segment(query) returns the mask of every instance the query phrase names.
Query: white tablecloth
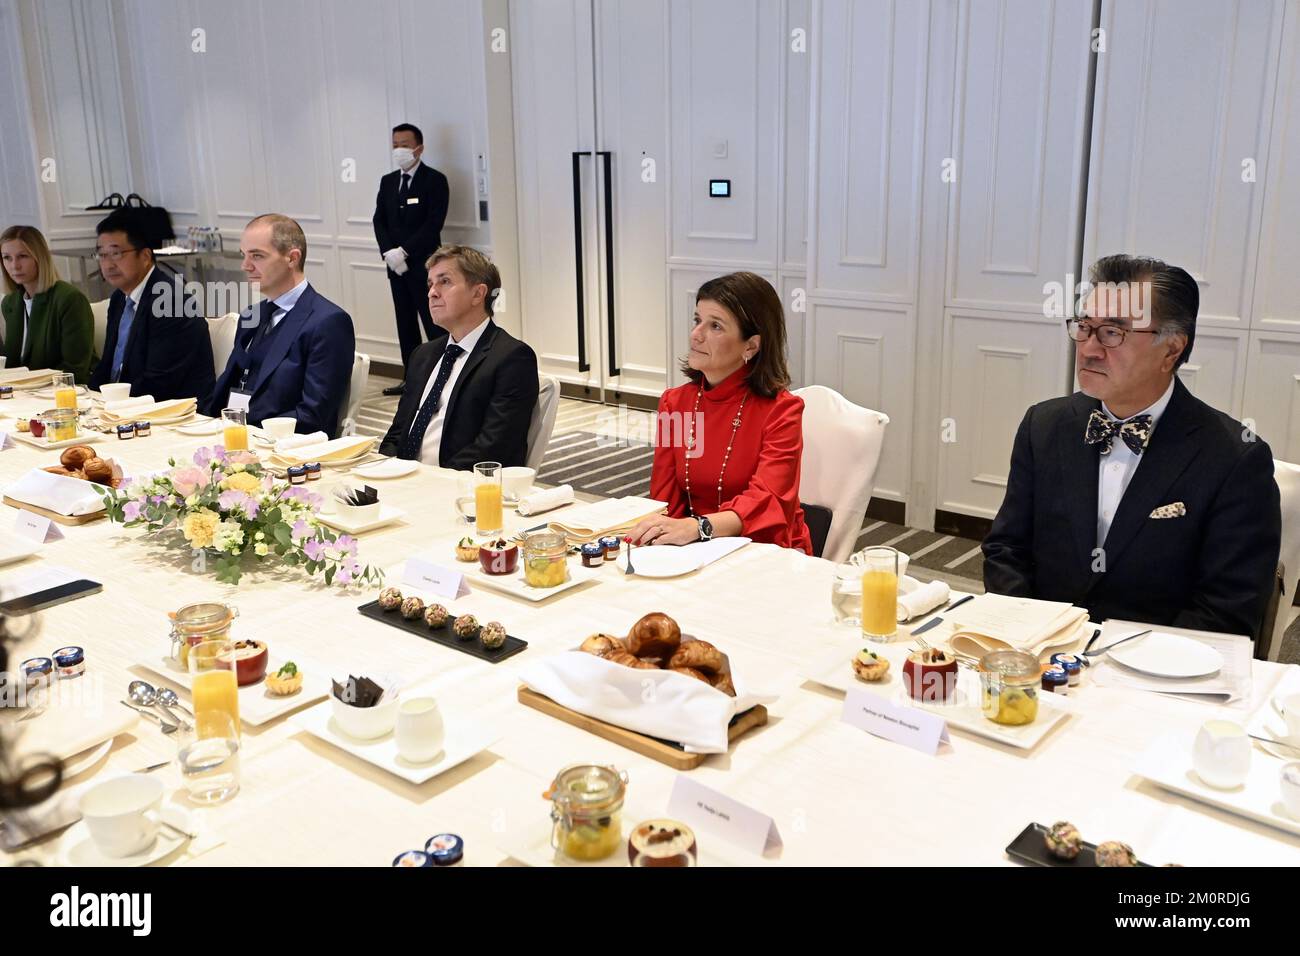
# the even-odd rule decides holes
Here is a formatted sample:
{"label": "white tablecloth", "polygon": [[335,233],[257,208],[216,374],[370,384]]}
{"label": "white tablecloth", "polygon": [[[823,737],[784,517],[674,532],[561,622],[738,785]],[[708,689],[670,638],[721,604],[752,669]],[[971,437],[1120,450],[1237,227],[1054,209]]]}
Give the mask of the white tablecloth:
{"label": "white tablecloth", "polygon": [[[749,678],[778,693],[768,725],[735,743],[729,755],[711,757],[691,776],[772,816],[785,843],[779,855],[756,863],[820,864],[987,865],[1005,862],[1004,847],[1030,822],[1073,821],[1088,840],[1122,839],[1153,863],[1294,865],[1300,839],[1166,792],[1129,773],[1134,759],[1153,738],[1172,730],[1189,734],[1221,708],[1090,685],[1073,698],[1083,716],[1056,730],[1033,751],[1021,752],[954,731],[951,746],[930,757],[841,724],[842,696],[801,679],[799,666],[838,645],[850,656],[860,639],[832,622],[829,563],[756,543],[684,579],[629,579],[608,564],[598,582],[534,605],[481,587],[450,605],[453,611],[500,621],[531,648],[501,665],[490,665],[359,616],[355,608],[375,596],[376,589],[327,588],[296,571],[248,573],[236,589],[190,569],[190,554],[163,551],[142,533],[105,522],[64,529],[66,539],[43,546],[42,559],[104,582],[104,592],[40,613],[41,633],[10,653],[14,662],[74,642],[87,650],[88,678],[102,681],[103,693],[122,696],[129,680],[149,674],[135,666],[168,650],[167,612],[197,600],[218,599],[239,607],[236,635],[264,638],[275,656],[307,659],[339,673],[393,672],[409,683],[434,680],[446,722],[487,722],[499,729],[501,741],[484,754],[423,785],[412,785],[301,731],[286,719],[244,731],[241,792],[223,806],[196,811],[226,842],[196,857],[183,854],[176,863],[380,865],[443,830],[464,836],[470,866],[508,863],[507,849],[546,831],[549,806],[541,794],[557,769],[576,762],[610,763],[630,771],[629,804],[637,814],[664,814],[675,771],[523,706],[515,698],[518,670],[530,657],[569,648],[593,631],[622,634],[644,612],[665,610],[688,632],[716,643]],[[428,554],[453,567],[452,544],[465,532],[452,504],[459,488],[454,473],[423,467],[414,476],[375,483],[385,502],[407,511],[403,522],[361,536],[361,559],[387,568],[396,585],[406,556]],[[191,438],[157,426],[150,438],[99,444],[130,473],[154,470],[212,440]],[[175,755],[171,741],[144,722],[118,740],[103,772],[137,769]],[[59,456],[21,445],[0,453],[0,485]],[[1255,662],[1254,705],[1265,700],[1286,668]],[[39,411],[40,400],[21,398],[0,404],[0,416]],[[23,749],[39,747],[39,718],[20,742]],[[181,785],[174,765],[158,772],[174,794]],[[508,532],[538,523],[507,512]],[[12,526],[13,510],[5,508],[0,522]],[[1245,711],[1222,711],[1240,722]]]}

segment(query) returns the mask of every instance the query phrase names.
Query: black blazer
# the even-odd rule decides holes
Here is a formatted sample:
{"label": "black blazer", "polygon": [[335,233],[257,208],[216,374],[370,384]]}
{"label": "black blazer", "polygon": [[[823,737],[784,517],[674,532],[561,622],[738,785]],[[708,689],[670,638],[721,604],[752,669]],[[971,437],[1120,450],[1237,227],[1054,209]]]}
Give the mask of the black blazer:
{"label": "black blazer", "polygon": [[[1158,422],[1116,512],[1101,553],[1095,556],[1100,446],[1084,443],[1086,421],[1101,402],[1080,393],[1031,406],[1015,437],[1005,499],[983,544],[985,586],[988,591],[1072,603],[1087,608],[1095,621],[1111,618],[1258,637],[1279,557],[1281,520],[1279,495],[1269,446],[1233,419],[1202,402],[1176,380],[1172,397]],[[1153,509],[1181,502],[1186,510],[1183,517],[1151,518]]]}
{"label": "black blazer", "polygon": [[447,215],[449,203],[449,185],[446,175],[420,162],[412,176],[406,203],[399,203],[398,194],[401,171],[394,170],[381,178],[373,221],[374,231],[381,253],[400,246],[406,251],[408,268],[423,272],[425,260],[441,245],[441,232]]}
{"label": "black blazer", "polygon": [[[155,267],[148,276],[129,333],[119,380],[131,383],[131,395],[153,395],[157,400],[196,397],[202,402],[211,392],[215,378],[214,361],[207,321],[202,312],[202,302],[196,298],[186,300],[181,276]],[[89,387],[95,390],[112,381],[112,366],[127,295],[116,289],[110,299],[103,355],[91,373]]]}
{"label": "black blazer", "polygon": [[[256,376],[247,383],[251,398],[247,416],[250,423],[259,425],[269,417],[295,417],[297,434],[323,431],[332,438],[337,437],[341,415],[350,386],[355,354],[355,333],[349,313],[320,294],[309,284],[275,331]],[[249,361],[248,348],[263,318],[270,318],[265,299],[241,315],[233,351],[202,412],[211,416],[219,416],[232,388],[238,387]]]}
{"label": "black blazer", "polygon": [[[538,397],[538,370],[535,352],[489,320],[487,327],[466,360],[446,401],[440,447],[441,467],[467,471],[480,461],[496,461],[507,467],[525,465],[528,429]],[[429,377],[442,355],[449,337],[445,334],[418,347],[411,355],[405,389],[392,424],[380,447],[381,454],[396,455],[416,416]]]}

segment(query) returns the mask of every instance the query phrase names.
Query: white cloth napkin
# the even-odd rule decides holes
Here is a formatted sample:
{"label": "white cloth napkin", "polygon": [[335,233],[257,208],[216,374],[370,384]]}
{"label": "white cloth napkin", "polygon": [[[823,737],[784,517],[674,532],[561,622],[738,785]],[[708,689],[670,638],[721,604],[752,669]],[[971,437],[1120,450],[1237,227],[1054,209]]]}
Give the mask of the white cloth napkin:
{"label": "white cloth napkin", "polygon": [[[914,579],[904,577],[900,583],[900,590],[897,606],[897,621],[901,623],[928,612],[944,604],[949,600],[950,588],[945,582],[936,580],[924,585]],[[902,587],[903,583],[910,581],[915,586],[904,593]]]}
{"label": "white cloth napkin", "polygon": [[104,404],[104,410],[114,414],[120,414],[124,411],[146,407],[154,404],[156,399],[151,395],[143,395],[115,401],[109,401]]}
{"label": "white cloth napkin", "polygon": [[[773,702],[776,696],[758,693],[746,686],[735,665],[735,655],[729,655],[737,696],[733,698],[694,678],[670,671],[629,668],[580,651],[568,651],[534,661],[520,673],[520,679],[531,689],[572,710],[642,734],[681,743],[689,753],[725,753],[728,748],[728,725],[733,717],[755,705]],[[646,680],[656,684],[652,693],[647,693]]]}
{"label": "white cloth napkin", "polygon": [[572,503],[575,499],[574,490],[571,485],[565,484],[554,488],[535,491],[519,499],[517,503],[517,510],[519,514],[527,516],[551,510]]}
{"label": "white cloth napkin", "polygon": [[322,430],[308,434],[294,434],[276,441],[274,449],[277,453],[283,453],[298,448],[326,442],[329,438]]}
{"label": "white cloth napkin", "polygon": [[102,495],[106,489],[89,481],[53,474],[36,467],[6,489],[7,496],[18,501],[38,506],[62,515],[72,516],[85,515],[104,510]]}

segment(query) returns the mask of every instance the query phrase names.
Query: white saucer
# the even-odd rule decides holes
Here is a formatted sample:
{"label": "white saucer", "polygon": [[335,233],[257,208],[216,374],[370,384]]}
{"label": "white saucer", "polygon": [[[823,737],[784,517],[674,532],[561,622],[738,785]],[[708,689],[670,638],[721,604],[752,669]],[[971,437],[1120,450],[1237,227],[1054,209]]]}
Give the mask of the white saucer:
{"label": "white saucer", "polygon": [[6,533],[0,536],[0,565],[4,565],[19,561],[36,554],[39,550],[39,546],[27,539],[20,538],[15,535]]}
{"label": "white saucer", "polygon": [[[149,848],[139,853],[124,857],[110,857],[103,854],[95,844],[90,834],[88,825],[83,819],[70,828],[60,840],[56,853],[56,865],[68,867],[141,867],[160,860],[174,852],[189,841],[189,837],[177,833],[163,826],[159,827],[157,838]],[[191,820],[183,808],[173,806],[161,808],[162,818],[183,830],[191,830]]]}
{"label": "white saucer", "polygon": [[1252,741],[1268,753],[1285,761],[1300,760],[1300,743],[1287,745],[1285,727],[1279,729],[1265,721],[1262,728],[1267,736],[1284,744],[1284,746],[1280,746],[1256,739]]}
{"label": "white saucer", "polygon": [[110,738],[100,744],[65,760],[63,764],[63,776],[64,780],[70,779],[96,764],[111,751],[114,738]]}
{"label": "white saucer", "polygon": [[206,436],[215,435],[223,431],[224,425],[222,419],[209,419],[196,421],[176,426],[175,430],[179,433],[194,436]]}
{"label": "white saucer", "polygon": [[378,479],[388,479],[404,477],[417,471],[419,467],[419,461],[394,457],[357,466],[353,470],[353,474],[363,478]]}
{"label": "white saucer", "polygon": [[344,518],[337,513],[319,513],[318,517],[321,523],[335,529],[353,535],[368,532],[392,523],[405,516],[405,512],[401,509],[381,503],[379,512],[376,517],[366,521],[356,522]]}

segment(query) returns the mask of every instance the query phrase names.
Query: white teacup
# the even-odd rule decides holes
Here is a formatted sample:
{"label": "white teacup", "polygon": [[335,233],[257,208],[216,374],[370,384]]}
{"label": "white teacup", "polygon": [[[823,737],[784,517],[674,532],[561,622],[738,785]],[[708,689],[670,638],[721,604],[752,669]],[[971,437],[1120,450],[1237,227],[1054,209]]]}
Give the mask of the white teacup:
{"label": "white teacup", "polygon": [[501,473],[502,487],[504,497],[516,500],[526,495],[532,488],[536,474],[536,469],[520,466],[503,468]]}
{"label": "white teacup", "polygon": [[445,737],[444,723],[436,700],[430,696],[405,699],[398,708],[395,737],[400,756],[413,763],[425,763],[432,760],[442,751]]}
{"label": "white teacup", "polygon": [[79,800],[79,807],[94,842],[104,855],[117,858],[129,856],[147,849],[156,839],[159,826],[159,810],[164,792],[163,782],[156,777],[134,774],[103,781],[84,792]]}
{"label": "white teacup", "polygon": [[130,383],[106,383],[100,386],[100,394],[105,402],[113,402],[127,400],[130,396],[132,387]]}
{"label": "white teacup", "polygon": [[1195,771],[1207,785],[1219,789],[1232,789],[1243,784],[1249,771],[1251,755],[1251,741],[1244,728],[1237,723],[1223,720],[1211,720],[1204,723],[1198,732],[1194,745],[1193,762]]}
{"label": "white teacup", "polygon": [[297,422],[296,418],[290,417],[276,417],[263,419],[260,427],[277,441],[295,434]]}
{"label": "white teacup", "polygon": [[1292,761],[1282,766],[1280,773],[1280,783],[1283,802],[1288,813],[1296,820],[1300,820],[1300,761]]}
{"label": "white teacup", "polygon": [[1290,741],[1300,743],[1300,693],[1295,693],[1279,698],[1273,698],[1270,702],[1273,709],[1285,722],[1286,728],[1285,738]]}

